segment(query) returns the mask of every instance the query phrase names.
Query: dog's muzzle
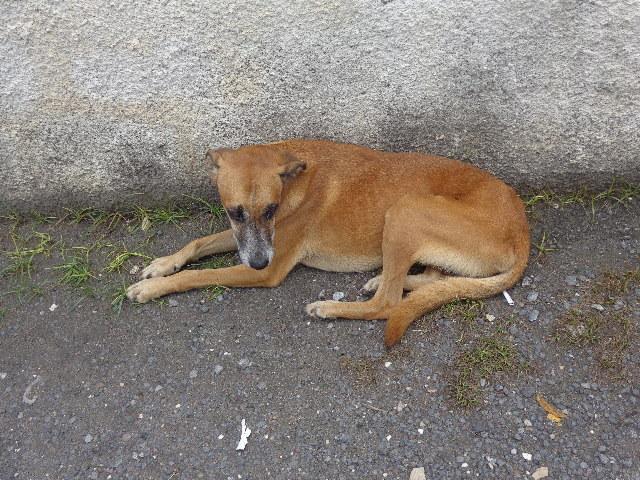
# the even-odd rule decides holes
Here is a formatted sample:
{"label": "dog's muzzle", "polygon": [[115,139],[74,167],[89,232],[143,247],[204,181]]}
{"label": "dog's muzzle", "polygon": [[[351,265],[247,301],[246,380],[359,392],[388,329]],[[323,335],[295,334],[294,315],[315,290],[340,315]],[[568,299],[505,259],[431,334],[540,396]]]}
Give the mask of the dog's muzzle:
{"label": "dog's muzzle", "polygon": [[273,255],[272,234],[265,229],[259,227],[255,224],[247,224],[236,230],[235,235],[238,246],[239,255],[242,263],[254,269],[259,270],[266,268],[271,262]]}

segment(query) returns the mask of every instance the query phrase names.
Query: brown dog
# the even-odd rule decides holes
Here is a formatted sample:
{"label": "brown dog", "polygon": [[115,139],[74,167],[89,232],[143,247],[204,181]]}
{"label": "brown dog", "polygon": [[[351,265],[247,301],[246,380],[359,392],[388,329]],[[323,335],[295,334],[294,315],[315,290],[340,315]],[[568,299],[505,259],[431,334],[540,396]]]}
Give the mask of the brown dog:
{"label": "brown dog", "polygon": [[[173,255],[154,260],[142,273],[143,280],[128,288],[128,298],[143,302],[171,293],[212,285],[235,287],[276,287],[297,263],[332,271],[368,271],[382,266],[382,273],[368,282],[364,289],[377,292],[370,300],[362,302],[318,301],[307,306],[307,313],[321,318],[386,319],[385,345],[396,344],[410,324],[421,315],[457,298],[480,298],[493,295],[513,285],[525,271],[529,252],[529,232],[523,204],[513,189],[491,175],[472,166],[455,160],[415,153],[387,153],[353,145],[313,140],[292,140],[273,144],[242,147],[236,150],[209,150],[211,175],[230,220],[232,229],[192,241]],[[204,256],[238,249],[242,264],[227,268],[177,272],[186,264]],[[414,263],[426,265],[425,273],[407,275]],[[411,291],[404,299],[403,290]]]}

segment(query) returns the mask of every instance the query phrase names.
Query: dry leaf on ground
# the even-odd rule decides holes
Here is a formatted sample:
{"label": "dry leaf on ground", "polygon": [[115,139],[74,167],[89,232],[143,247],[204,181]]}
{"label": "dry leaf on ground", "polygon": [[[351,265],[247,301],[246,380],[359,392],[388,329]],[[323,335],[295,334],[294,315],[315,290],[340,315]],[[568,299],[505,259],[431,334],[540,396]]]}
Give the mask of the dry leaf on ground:
{"label": "dry leaf on ground", "polygon": [[558,409],[544,398],[541,394],[537,393],[535,398],[538,403],[547,413],[547,418],[555,423],[560,424],[567,415],[563,412]]}

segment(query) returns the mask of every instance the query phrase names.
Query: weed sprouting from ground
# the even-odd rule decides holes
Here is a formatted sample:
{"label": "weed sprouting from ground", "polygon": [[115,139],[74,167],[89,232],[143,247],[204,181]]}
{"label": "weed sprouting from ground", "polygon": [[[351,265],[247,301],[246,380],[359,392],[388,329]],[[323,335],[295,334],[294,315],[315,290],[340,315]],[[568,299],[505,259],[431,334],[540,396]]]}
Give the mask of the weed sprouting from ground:
{"label": "weed sprouting from ground", "polygon": [[221,204],[214,202],[210,202],[203,198],[186,195],[184,196],[193,201],[195,206],[202,210],[205,213],[209,214],[218,219],[224,218],[225,214],[224,208]]}
{"label": "weed sprouting from ground", "polygon": [[582,188],[574,192],[562,194],[556,193],[551,190],[545,190],[532,194],[523,196],[524,203],[529,210],[539,204],[548,204],[557,207],[578,204],[590,208],[592,216],[595,216],[597,205],[606,201],[612,201],[623,205],[640,195],[640,185],[620,182],[614,179],[606,190],[596,192],[590,191],[585,188]]}
{"label": "weed sprouting from ground", "polygon": [[469,408],[478,404],[480,400],[478,385],[481,378],[488,380],[498,373],[507,373],[515,371],[522,366],[519,361],[516,348],[505,340],[500,334],[480,339],[476,345],[468,349],[460,355],[455,364],[455,373],[450,385],[451,396],[458,407]]}
{"label": "weed sprouting from ground", "polygon": [[214,286],[209,286],[204,289],[205,294],[205,298],[209,301],[212,301],[216,299],[221,295],[227,290],[227,288],[222,286],[216,285],[212,285]]}
{"label": "weed sprouting from ground", "polygon": [[15,296],[20,304],[26,304],[30,303],[35,299],[42,296],[44,294],[44,290],[41,286],[34,284],[30,282],[22,282],[17,285],[11,290],[4,292],[0,293],[0,296],[9,295],[15,295]]}
{"label": "weed sprouting from ground", "polygon": [[122,284],[112,295],[111,307],[112,311],[119,315],[121,313],[125,299],[127,298],[127,288],[126,284],[122,283]]}
{"label": "weed sprouting from ground", "polygon": [[233,264],[234,256],[233,254],[226,254],[210,257],[202,261],[190,264],[190,267],[197,269],[215,269],[227,267],[231,266]]}
{"label": "weed sprouting from ground", "polygon": [[90,269],[89,256],[90,249],[85,247],[74,247],[73,249],[76,253],[66,258],[63,263],[53,267],[53,269],[61,272],[61,283],[77,287],[81,287],[90,279],[94,277]]}
{"label": "weed sprouting from ground", "polygon": [[339,364],[341,369],[342,370],[350,375],[354,378],[356,384],[363,386],[368,386],[375,385],[377,382],[378,362],[370,358],[353,358],[349,355],[345,355],[340,358]]}
{"label": "weed sprouting from ground", "polygon": [[187,219],[191,215],[188,211],[182,208],[170,207],[150,209],[142,207],[136,207],[134,214],[140,228],[144,231],[155,225],[173,224],[177,225],[179,220]]}
{"label": "weed sprouting from ground", "polygon": [[449,318],[458,318],[464,321],[467,325],[481,315],[484,310],[484,303],[480,300],[469,300],[465,299],[463,300],[457,300],[444,305],[442,308],[443,313]]}
{"label": "weed sprouting from ground", "polygon": [[151,260],[152,257],[149,256],[140,252],[130,251],[125,249],[119,252],[112,254],[112,257],[109,263],[105,266],[104,271],[111,273],[116,272],[120,272],[123,266],[129,259],[134,258],[140,258],[146,260]]}
{"label": "weed sprouting from ground", "polygon": [[542,232],[542,235],[538,243],[532,243],[538,252],[538,258],[556,250],[556,249],[548,246],[548,238],[546,232]]}
{"label": "weed sprouting from ground", "polygon": [[50,234],[38,232],[33,232],[29,237],[24,238],[16,233],[10,234],[14,249],[5,253],[9,260],[9,264],[2,273],[5,274],[14,274],[22,276],[26,275],[30,278],[34,268],[33,262],[35,257],[39,255],[45,255],[49,257],[53,243]]}
{"label": "weed sprouting from ground", "polygon": [[613,377],[618,380],[625,376],[624,363],[626,352],[637,335],[632,318],[631,309],[623,303],[615,303],[632,288],[640,284],[640,267],[622,272],[606,272],[582,298],[582,302],[574,308],[557,319],[553,335],[555,341],[573,348],[590,348],[600,368],[614,373]]}

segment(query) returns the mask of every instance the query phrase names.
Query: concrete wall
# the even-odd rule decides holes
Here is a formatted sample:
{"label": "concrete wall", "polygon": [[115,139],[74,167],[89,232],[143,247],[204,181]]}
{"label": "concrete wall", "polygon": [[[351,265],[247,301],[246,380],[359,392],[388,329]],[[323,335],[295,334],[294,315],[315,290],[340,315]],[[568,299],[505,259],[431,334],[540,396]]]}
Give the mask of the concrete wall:
{"label": "concrete wall", "polygon": [[208,192],[201,159],[206,147],[229,146],[294,137],[322,137],[396,150],[422,150],[464,159],[487,168],[519,186],[601,184],[615,175],[636,181],[640,174],[640,5],[639,1],[562,0],[548,1],[338,0],[161,2],[3,0],[0,4],[0,172],[0,210],[38,208],[55,209],[65,205],[112,205],[117,202],[151,202],[182,194]]}

